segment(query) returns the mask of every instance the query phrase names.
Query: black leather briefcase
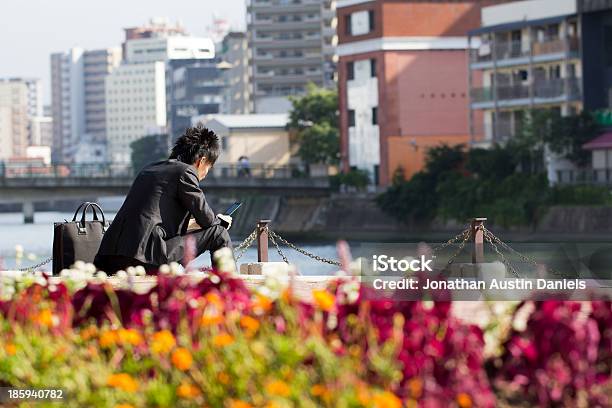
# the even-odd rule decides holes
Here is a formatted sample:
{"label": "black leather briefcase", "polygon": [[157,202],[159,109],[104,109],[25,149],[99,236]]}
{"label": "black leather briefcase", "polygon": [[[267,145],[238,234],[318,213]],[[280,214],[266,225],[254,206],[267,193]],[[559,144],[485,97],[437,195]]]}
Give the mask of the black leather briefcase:
{"label": "black leather briefcase", "polygon": [[[108,225],[101,207],[97,203],[89,202],[84,202],[76,210],[72,220],[54,224],[53,259],[53,274],[56,275],[60,273],[62,269],[69,268],[78,260],[88,263],[92,263],[101,243],[102,237]],[[92,221],[86,221],[86,212],[91,208],[94,216]],[[82,209],[80,220],[77,220],[77,216]]]}

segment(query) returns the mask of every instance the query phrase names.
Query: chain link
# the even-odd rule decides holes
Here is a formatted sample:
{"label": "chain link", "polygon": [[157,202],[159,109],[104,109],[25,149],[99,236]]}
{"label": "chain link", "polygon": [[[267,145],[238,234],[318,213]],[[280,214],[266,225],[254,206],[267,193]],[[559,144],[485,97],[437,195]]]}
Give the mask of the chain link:
{"label": "chain link", "polygon": [[467,224],[464,228],[461,233],[450,239],[444,243],[434,248],[433,247],[432,253],[436,253],[461,239],[465,237],[465,234],[470,232],[469,224]]}
{"label": "chain link", "polygon": [[240,259],[241,258],[256,239],[257,235],[257,228],[255,228],[250,235],[246,237],[239,245],[234,248],[234,252],[238,252],[238,254],[234,256],[236,261]]}
{"label": "chain link", "polygon": [[514,276],[519,277],[520,277],[520,275],[516,269],[514,267],[505,257],[499,250],[497,246],[493,241],[491,237],[492,234],[491,234],[486,231],[489,231],[485,229],[483,230],[485,239],[487,240],[494,250],[499,256],[501,260],[502,263],[512,272]]}
{"label": "chain link", "polygon": [[[466,244],[470,237],[471,233],[472,232],[468,229],[467,229],[457,236],[457,241],[462,236],[462,240],[457,250],[449,259],[445,268],[443,269],[447,269],[454,261],[457,256],[462,252],[465,247]],[[444,245],[446,246],[450,245],[449,243],[448,245]]]}
{"label": "chain link", "polygon": [[18,271],[23,272],[32,271],[37,269],[51,262],[53,258],[52,256],[50,257],[49,257],[35,265],[23,268],[19,268]]}
{"label": "chain link", "polygon": [[[280,248],[274,236],[275,235],[273,235],[269,233],[269,238],[275,246],[278,253],[284,261],[285,263],[289,263],[288,259],[284,254]],[[266,229],[268,229],[267,226]],[[268,232],[270,232],[269,229]]]}
{"label": "chain link", "polygon": [[[294,250],[306,256],[321,262],[337,266],[341,266],[340,262],[325,258],[311,253],[305,250],[300,248],[283,238],[273,231],[269,229],[269,235],[271,239],[275,239]],[[284,260],[285,259],[283,255]]]}
{"label": "chain link", "polygon": [[[492,240],[503,248],[519,257],[523,261],[531,264],[537,267],[541,265],[538,262],[517,251],[504,242],[498,237],[496,236],[489,230],[485,228],[485,236],[489,235]],[[563,275],[554,269],[544,265],[545,267],[558,277],[562,277]]]}

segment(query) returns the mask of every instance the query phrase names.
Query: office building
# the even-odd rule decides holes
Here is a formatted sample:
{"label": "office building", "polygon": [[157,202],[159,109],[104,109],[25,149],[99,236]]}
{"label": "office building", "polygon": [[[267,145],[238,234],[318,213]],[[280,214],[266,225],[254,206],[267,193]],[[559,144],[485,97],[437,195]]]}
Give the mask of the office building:
{"label": "office building", "polygon": [[24,157],[28,143],[29,122],[28,111],[29,106],[28,91],[28,86],[24,81],[13,79],[0,80],[0,160],[8,159],[12,157]]}
{"label": "office building", "polygon": [[241,32],[229,32],[223,39],[218,55],[221,61],[227,64],[227,68],[224,72],[226,86],[224,104],[222,109],[223,113],[232,114],[244,114],[252,112],[250,92],[250,87],[248,69],[248,43],[246,34]]}
{"label": "office building", "polygon": [[211,59],[168,60],[166,64],[167,97],[168,113],[168,130],[171,136],[171,140],[175,140],[184,133],[185,129],[191,126],[191,120],[193,116],[219,113],[223,110],[226,92],[226,80],[223,65],[217,58]]}
{"label": "office building", "polygon": [[29,118],[29,136],[30,134],[29,143],[30,146],[46,146],[51,147],[53,142],[53,121],[52,117],[48,116],[37,116]]}
{"label": "office building", "polygon": [[[107,88],[106,97],[107,149],[106,153],[108,161],[127,166],[131,160],[130,143],[147,135],[167,133],[167,118],[172,109],[167,103],[167,95],[174,95],[173,87],[175,75],[179,94],[184,97],[183,102],[193,95],[187,93],[187,89],[181,85],[181,78],[187,78],[190,84],[200,84],[201,88],[207,88],[206,78],[200,76],[206,67],[194,66],[198,60],[208,60],[214,58],[214,45],[210,39],[183,36],[167,37],[162,33],[157,36],[127,40],[124,45],[124,61],[106,80]],[[200,98],[202,103],[213,103],[212,99]],[[177,73],[180,68],[186,68]]]}
{"label": "office building", "polygon": [[[474,143],[486,146],[507,141],[521,131],[521,127],[530,111],[541,109],[556,110],[563,115],[575,114],[585,109],[591,111],[612,107],[612,20],[612,2],[580,0],[528,0],[487,7],[482,9],[482,27],[470,32],[470,42],[477,45],[471,54],[470,66],[471,102],[470,107],[471,139]],[[568,161],[549,153],[546,161],[549,180],[553,183],[571,175],[574,166]]]}
{"label": "office building", "polygon": [[142,26],[131,27],[124,29],[125,39],[122,45],[125,60],[126,56],[126,45],[129,40],[152,38],[159,38],[170,37],[187,36],[187,33],[184,27],[178,21],[173,25],[170,24],[167,18],[156,17],[150,19],[149,23]]}
{"label": "office building", "polygon": [[467,31],[480,27],[480,5],[492,2],[474,1],[449,2],[412,0],[400,2],[388,0],[339,0],[337,6],[338,10],[339,100],[342,168],[345,172],[354,167],[369,172],[372,183],[385,186],[390,183],[394,172],[400,169],[408,178],[423,167],[428,148],[445,143],[451,145],[469,142],[468,52]]}
{"label": "office building", "polygon": [[120,50],[113,48],[87,51],[80,48],[75,48],[63,53],[55,53],[51,55],[51,77],[53,132],[52,158],[54,162],[63,162],[70,163],[81,160],[76,157],[76,150],[80,150],[79,144],[88,145],[93,142],[100,143],[105,143],[106,136],[105,103],[105,78],[120,63]]}
{"label": "office building", "polygon": [[304,94],[308,83],[313,83],[320,86],[335,87],[336,55],[336,33],[335,0],[248,0],[247,5],[247,30],[250,54],[249,59],[249,72],[254,112],[260,113],[287,113],[291,106],[288,96]]}

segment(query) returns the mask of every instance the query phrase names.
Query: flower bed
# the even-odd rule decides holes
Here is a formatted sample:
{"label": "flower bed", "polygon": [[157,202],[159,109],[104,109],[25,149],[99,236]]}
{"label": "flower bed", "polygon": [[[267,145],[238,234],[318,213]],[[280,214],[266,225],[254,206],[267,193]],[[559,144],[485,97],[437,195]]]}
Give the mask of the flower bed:
{"label": "flower bed", "polygon": [[[294,298],[290,280],[271,275],[261,290],[251,291],[230,271],[210,271],[200,282],[172,273],[159,274],[157,285],[145,294],[111,286],[104,278],[94,276],[91,267],[83,266],[67,274],[63,283],[52,284],[43,276],[20,278],[2,285],[0,308],[0,386],[26,388],[63,388],[67,394],[65,406],[120,407],[158,406],[163,407],[199,406],[222,407],[382,407],[420,406],[491,407],[505,404],[553,406],[606,406],[610,391],[611,303],[607,302],[580,303],[544,302],[521,304],[510,320],[513,328],[502,333],[498,353],[485,357],[485,335],[479,327],[466,324],[449,315],[451,302],[397,302],[371,299],[353,278],[345,276],[312,293],[312,304]],[[518,327],[519,314],[526,315],[524,327]],[[590,313],[578,314],[583,308],[591,306]],[[126,271],[126,280],[138,270]]]}

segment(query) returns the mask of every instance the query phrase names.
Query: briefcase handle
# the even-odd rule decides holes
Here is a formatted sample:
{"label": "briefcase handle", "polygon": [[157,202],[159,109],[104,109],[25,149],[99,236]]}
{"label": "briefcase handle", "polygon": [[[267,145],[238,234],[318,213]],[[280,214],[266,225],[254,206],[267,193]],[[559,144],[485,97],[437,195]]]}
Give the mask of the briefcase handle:
{"label": "briefcase handle", "polygon": [[78,226],[79,234],[86,234],[85,222],[86,214],[88,209],[91,208],[94,215],[94,220],[98,222],[96,207],[100,212],[102,219],[102,233],[104,233],[106,229],[106,222],[104,213],[100,206],[96,203],[92,202],[87,202],[84,207],[82,213],[80,222]]}
{"label": "briefcase handle", "polygon": [[[82,203],[81,203],[75,212],[73,216],[73,217],[72,221],[75,222],[77,218],[77,216],[79,212],[83,207],[84,206],[88,204],[91,204],[91,202],[84,202]],[[97,211],[96,211],[95,207],[91,207],[93,208],[94,220],[98,221]],[[100,208],[99,205],[98,208]]]}

